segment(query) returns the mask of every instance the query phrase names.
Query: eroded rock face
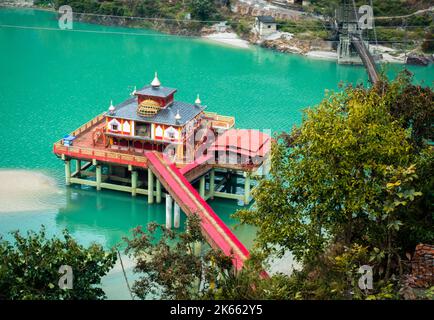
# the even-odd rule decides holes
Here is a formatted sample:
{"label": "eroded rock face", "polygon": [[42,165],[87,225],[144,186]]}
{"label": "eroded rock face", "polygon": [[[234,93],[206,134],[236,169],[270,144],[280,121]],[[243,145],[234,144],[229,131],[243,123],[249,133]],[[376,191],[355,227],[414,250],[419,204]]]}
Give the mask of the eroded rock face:
{"label": "eroded rock face", "polygon": [[305,55],[312,51],[322,51],[333,52],[332,48],[328,42],[321,40],[312,40],[306,41],[297,39],[292,37],[290,38],[285,38],[284,36],[277,39],[271,40],[266,40],[258,43],[263,47],[272,49],[281,52],[288,53],[292,53]]}
{"label": "eroded rock face", "polygon": [[288,53],[305,54],[310,50],[310,46],[306,43],[299,42],[295,40],[288,41],[283,39],[279,39],[275,40],[268,40],[264,41],[261,45],[266,48],[268,48],[281,52]]}
{"label": "eroded rock face", "polygon": [[411,261],[412,271],[412,282],[411,287],[424,288],[430,287],[434,285],[434,245],[422,244],[416,245],[415,253]]}
{"label": "eroded rock face", "polygon": [[422,55],[410,55],[407,57],[406,64],[413,65],[426,66],[430,63],[430,59],[429,59]]}

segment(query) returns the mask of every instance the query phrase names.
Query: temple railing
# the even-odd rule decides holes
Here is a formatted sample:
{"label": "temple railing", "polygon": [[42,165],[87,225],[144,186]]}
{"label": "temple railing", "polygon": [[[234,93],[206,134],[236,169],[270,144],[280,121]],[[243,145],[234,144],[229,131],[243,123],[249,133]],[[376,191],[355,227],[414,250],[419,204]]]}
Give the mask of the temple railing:
{"label": "temple railing", "polygon": [[59,154],[63,154],[76,157],[83,158],[96,159],[102,161],[112,161],[127,164],[141,164],[145,165],[147,162],[147,158],[143,156],[139,156],[130,154],[126,154],[118,152],[108,151],[96,149],[80,147],[78,146],[65,146],[60,142],[56,142],[54,145],[54,153]]}
{"label": "temple railing", "polygon": [[105,113],[102,113],[81,126],[77,129],[72,132],[71,135],[76,136],[86,131],[90,128],[101,122],[104,119]]}

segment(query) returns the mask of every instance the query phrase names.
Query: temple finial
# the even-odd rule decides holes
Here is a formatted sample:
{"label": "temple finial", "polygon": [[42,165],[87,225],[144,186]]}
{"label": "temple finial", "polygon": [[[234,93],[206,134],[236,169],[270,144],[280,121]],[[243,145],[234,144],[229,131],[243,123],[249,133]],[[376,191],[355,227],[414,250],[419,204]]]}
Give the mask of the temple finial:
{"label": "temple finial", "polygon": [[161,84],[158,78],[158,76],[157,72],[155,72],[155,76],[152,82],[151,81],[151,86],[154,87],[159,87]]}
{"label": "temple finial", "polygon": [[199,94],[197,94],[197,99],[196,97],[195,103],[196,105],[200,105],[201,104],[201,100],[200,99]]}
{"label": "temple finial", "polygon": [[110,114],[113,114],[115,110],[115,107],[113,105],[113,100],[111,100],[110,103],[109,110]]}
{"label": "temple finial", "polygon": [[181,119],[181,115],[179,113],[179,109],[178,109],[176,114],[175,117],[176,121],[182,120]]}

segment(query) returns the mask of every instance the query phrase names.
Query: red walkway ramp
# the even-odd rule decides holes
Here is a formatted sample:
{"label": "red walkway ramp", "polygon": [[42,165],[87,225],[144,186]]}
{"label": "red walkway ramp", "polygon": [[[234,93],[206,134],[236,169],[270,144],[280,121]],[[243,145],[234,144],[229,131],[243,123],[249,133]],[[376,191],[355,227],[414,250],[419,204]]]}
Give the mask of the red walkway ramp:
{"label": "red walkway ramp", "polygon": [[221,250],[225,255],[233,257],[233,263],[237,270],[241,269],[249,254],[248,250],[244,246],[216,214],[213,210],[202,198],[199,194],[181,173],[178,168],[161,154],[156,152],[148,152],[144,155],[148,158],[148,166],[181,208],[187,215],[198,214],[201,219],[201,224],[202,232],[208,242],[213,248]]}

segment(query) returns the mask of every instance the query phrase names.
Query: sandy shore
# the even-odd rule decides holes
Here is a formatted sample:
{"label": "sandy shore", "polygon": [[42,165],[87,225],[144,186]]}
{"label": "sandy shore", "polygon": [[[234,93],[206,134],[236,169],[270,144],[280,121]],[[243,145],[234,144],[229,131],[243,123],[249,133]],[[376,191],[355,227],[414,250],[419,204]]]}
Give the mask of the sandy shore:
{"label": "sandy shore", "polygon": [[325,60],[331,60],[336,61],[337,59],[337,52],[333,51],[321,51],[317,50],[319,51],[308,51],[310,52],[306,53],[306,56],[311,58]]}
{"label": "sandy shore", "polygon": [[61,192],[52,178],[38,171],[22,170],[4,170],[0,170],[0,213],[51,210],[58,208],[58,201],[56,201]]}
{"label": "sandy shore", "polygon": [[203,38],[215,42],[228,45],[234,47],[246,49],[250,47],[248,41],[239,38],[237,34],[230,32],[222,32],[220,33],[215,33],[201,37]]}

